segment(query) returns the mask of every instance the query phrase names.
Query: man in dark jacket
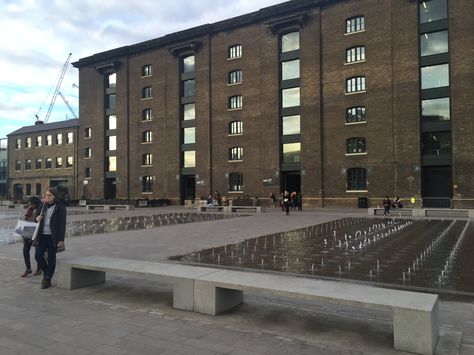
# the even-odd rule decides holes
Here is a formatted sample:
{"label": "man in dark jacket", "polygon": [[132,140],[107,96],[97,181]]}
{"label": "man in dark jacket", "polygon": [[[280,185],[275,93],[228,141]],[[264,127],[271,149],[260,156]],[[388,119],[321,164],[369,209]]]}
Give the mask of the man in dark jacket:
{"label": "man in dark jacket", "polygon": [[[64,242],[66,227],[66,209],[59,199],[59,191],[55,188],[48,188],[44,196],[44,202],[40,208],[41,214],[35,219],[41,224],[40,226],[36,252],[35,256],[36,260],[43,270],[44,276],[40,288],[45,289],[51,287],[51,282],[56,266],[56,252],[60,249],[64,250]],[[45,252],[47,252],[47,261],[44,257]]]}

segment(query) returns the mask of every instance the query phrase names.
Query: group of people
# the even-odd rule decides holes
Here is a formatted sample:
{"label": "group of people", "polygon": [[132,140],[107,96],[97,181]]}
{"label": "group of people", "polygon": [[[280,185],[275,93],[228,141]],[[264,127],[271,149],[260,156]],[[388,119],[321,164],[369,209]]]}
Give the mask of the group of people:
{"label": "group of people", "polygon": [[221,194],[217,191],[216,190],[214,194],[210,193],[208,196],[207,201],[207,205],[210,206],[228,206],[229,204],[229,202],[226,196],[221,196]]}
{"label": "group of people", "polygon": [[[20,277],[26,277],[30,275],[37,276],[43,274],[43,278],[41,284],[41,289],[46,289],[51,287],[51,280],[54,274],[56,266],[56,253],[65,249],[64,241],[66,228],[66,208],[59,198],[59,193],[57,189],[53,187],[47,189],[41,201],[38,197],[31,197],[28,202],[27,210],[24,216],[26,220],[39,223],[39,229],[37,237],[33,240],[31,239],[23,238],[23,255],[26,269]],[[32,272],[30,256],[30,249],[35,246],[35,258],[37,265],[36,272]]]}
{"label": "group of people", "polygon": [[396,196],[392,199],[391,199],[387,196],[386,195],[382,203],[384,208],[384,214],[385,216],[390,214],[390,209],[393,208],[401,208],[404,206],[403,205],[399,197],[400,196]]}
{"label": "group of people", "polygon": [[[290,194],[286,189],[281,195],[280,205],[283,212],[284,210],[288,216],[290,210],[297,210],[302,211],[302,196],[301,192],[297,192],[295,191]],[[269,196],[270,198],[270,204],[272,208],[276,207],[277,201],[276,196],[271,192]]]}

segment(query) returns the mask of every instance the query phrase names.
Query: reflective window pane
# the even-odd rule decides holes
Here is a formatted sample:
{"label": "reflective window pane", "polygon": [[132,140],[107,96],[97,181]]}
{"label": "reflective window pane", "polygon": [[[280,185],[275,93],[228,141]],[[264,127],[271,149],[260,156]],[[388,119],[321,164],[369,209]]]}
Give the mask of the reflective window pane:
{"label": "reflective window pane", "polygon": [[423,155],[447,155],[451,154],[451,132],[427,132],[429,133],[424,133],[422,138],[423,142]]}
{"label": "reflective window pane", "polygon": [[189,72],[193,72],[195,69],[195,56],[191,55],[193,56],[190,56],[183,58],[182,62],[183,68],[183,73]]}
{"label": "reflective window pane", "polygon": [[450,101],[449,96],[445,98],[433,99],[426,100],[422,100],[422,118],[424,122],[430,122],[445,121],[450,120]]}
{"label": "reflective window pane", "polygon": [[116,136],[109,136],[108,139],[108,150],[113,151],[114,149],[115,151],[117,146],[116,143]]}
{"label": "reflective window pane", "polygon": [[195,151],[184,151],[184,155],[183,160],[184,160],[183,165],[184,168],[192,168],[196,166]]}
{"label": "reflective window pane", "polygon": [[195,104],[193,103],[191,104],[185,104],[183,107],[183,119],[186,120],[194,120],[195,118]]}
{"label": "reflective window pane", "polygon": [[282,80],[286,80],[298,78],[300,77],[300,60],[298,59],[296,60],[282,62]]}
{"label": "reflective window pane", "polygon": [[187,97],[191,96],[195,96],[195,80],[193,79],[191,80],[185,80],[183,83],[183,96]]}
{"label": "reflective window pane", "polygon": [[422,89],[427,89],[431,88],[444,87],[449,85],[449,64],[443,64],[439,65],[427,66],[421,68],[421,73]]}
{"label": "reflective window pane", "polygon": [[448,31],[442,31],[438,32],[426,33],[420,35],[420,46],[421,56],[425,56],[437,54],[444,53],[448,52]]}
{"label": "reflective window pane", "polygon": [[299,115],[295,115],[293,116],[286,116],[282,117],[282,133],[283,135],[287,135],[300,134],[300,117]]}
{"label": "reflective window pane", "polygon": [[117,119],[116,115],[109,115],[107,119],[107,127],[109,130],[113,130],[117,128]]}
{"label": "reflective window pane", "polygon": [[300,46],[299,41],[299,32],[291,32],[293,33],[288,33],[284,35],[282,35],[281,40],[281,49],[282,53],[288,52],[290,51],[299,50]]}
{"label": "reflective window pane", "polygon": [[289,143],[287,144],[283,144],[283,162],[286,163],[299,163],[300,161],[301,143]]}
{"label": "reflective window pane", "polygon": [[108,164],[107,171],[112,172],[118,171],[117,170],[117,157],[115,156],[109,156],[108,159]]}
{"label": "reflective window pane", "polygon": [[419,7],[420,11],[420,23],[426,23],[443,19],[447,19],[447,0],[426,0],[420,2]]}
{"label": "reflective window pane", "polygon": [[194,144],[195,142],[195,127],[189,127],[183,129],[184,133],[184,144]]}
{"label": "reflective window pane", "polygon": [[282,91],[282,107],[284,108],[291,107],[300,106],[300,89],[301,88],[297,87],[296,88],[284,89]]}

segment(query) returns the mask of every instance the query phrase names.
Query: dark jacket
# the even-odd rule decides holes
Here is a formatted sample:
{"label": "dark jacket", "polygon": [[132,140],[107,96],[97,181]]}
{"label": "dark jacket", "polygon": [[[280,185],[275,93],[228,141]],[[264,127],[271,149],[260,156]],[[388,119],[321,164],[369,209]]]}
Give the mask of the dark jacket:
{"label": "dark jacket", "polygon": [[[56,202],[54,210],[51,216],[50,225],[52,236],[56,241],[56,242],[60,241],[64,241],[65,237],[66,225],[66,218],[67,214],[65,206],[60,202]],[[40,206],[39,210],[43,212],[44,203]],[[41,224],[40,229],[41,234],[44,228]],[[44,219],[40,222],[43,223]],[[46,209],[46,205],[44,208]]]}

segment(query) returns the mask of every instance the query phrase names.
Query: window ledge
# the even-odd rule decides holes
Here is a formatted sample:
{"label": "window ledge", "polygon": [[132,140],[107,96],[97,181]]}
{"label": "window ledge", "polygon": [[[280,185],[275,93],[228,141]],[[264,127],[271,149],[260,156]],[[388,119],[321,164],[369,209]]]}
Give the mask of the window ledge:
{"label": "window ledge", "polygon": [[366,193],[369,191],[367,190],[346,190],[346,193]]}
{"label": "window ledge", "polygon": [[345,66],[350,65],[364,63],[366,62],[366,59],[362,60],[361,60],[349,62],[345,62],[344,64]]}
{"label": "window ledge", "polygon": [[146,78],[154,76],[151,74],[149,75],[142,75],[141,78]]}
{"label": "window ledge", "polygon": [[232,86],[241,85],[242,84],[242,80],[241,82],[233,83],[227,83],[228,88],[229,87]]}
{"label": "window ledge", "polygon": [[142,145],[148,145],[154,143],[152,142],[141,142]]}
{"label": "window ledge", "polygon": [[354,125],[365,124],[368,122],[366,121],[358,121],[354,122],[346,122],[345,125],[347,126]]}
{"label": "window ledge", "polygon": [[148,97],[150,98],[141,98],[141,101],[144,101],[153,99],[153,97]]}
{"label": "window ledge", "polygon": [[242,194],[245,192],[243,191],[228,191],[229,194]]}
{"label": "window ledge", "polygon": [[243,136],[243,133],[229,133],[228,136]]}
{"label": "window ledge", "polygon": [[345,93],[346,96],[358,94],[361,94],[366,93],[366,90],[361,90],[363,91],[346,92]]}
{"label": "window ledge", "polygon": [[154,165],[150,164],[148,165],[141,165],[141,167],[151,167]]}
{"label": "window ledge", "polygon": [[228,108],[227,111],[235,111],[242,110],[242,107],[238,108]]}
{"label": "window ledge", "polygon": [[344,36],[354,35],[355,34],[362,33],[366,31],[365,29],[356,31],[350,32],[348,32],[344,33]]}
{"label": "window ledge", "polygon": [[227,58],[227,61],[236,60],[237,59],[241,59],[242,57],[243,56],[239,56],[237,57]]}
{"label": "window ledge", "polygon": [[141,120],[140,122],[144,123],[151,122],[154,120],[152,119],[148,119],[146,120]]}
{"label": "window ledge", "polygon": [[345,153],[345,156],[356,156],[367,155],[367,152],[359,152],[355,153]]}
{"label": "window ledge", "polygon": [[229,163],[236,163],[243,162],[243,159],[238,159],[234,160],[228,160]]}
{"label": "window ledge", "polygon": [[153,192],[141,192],[142,195],[153,195]]}

